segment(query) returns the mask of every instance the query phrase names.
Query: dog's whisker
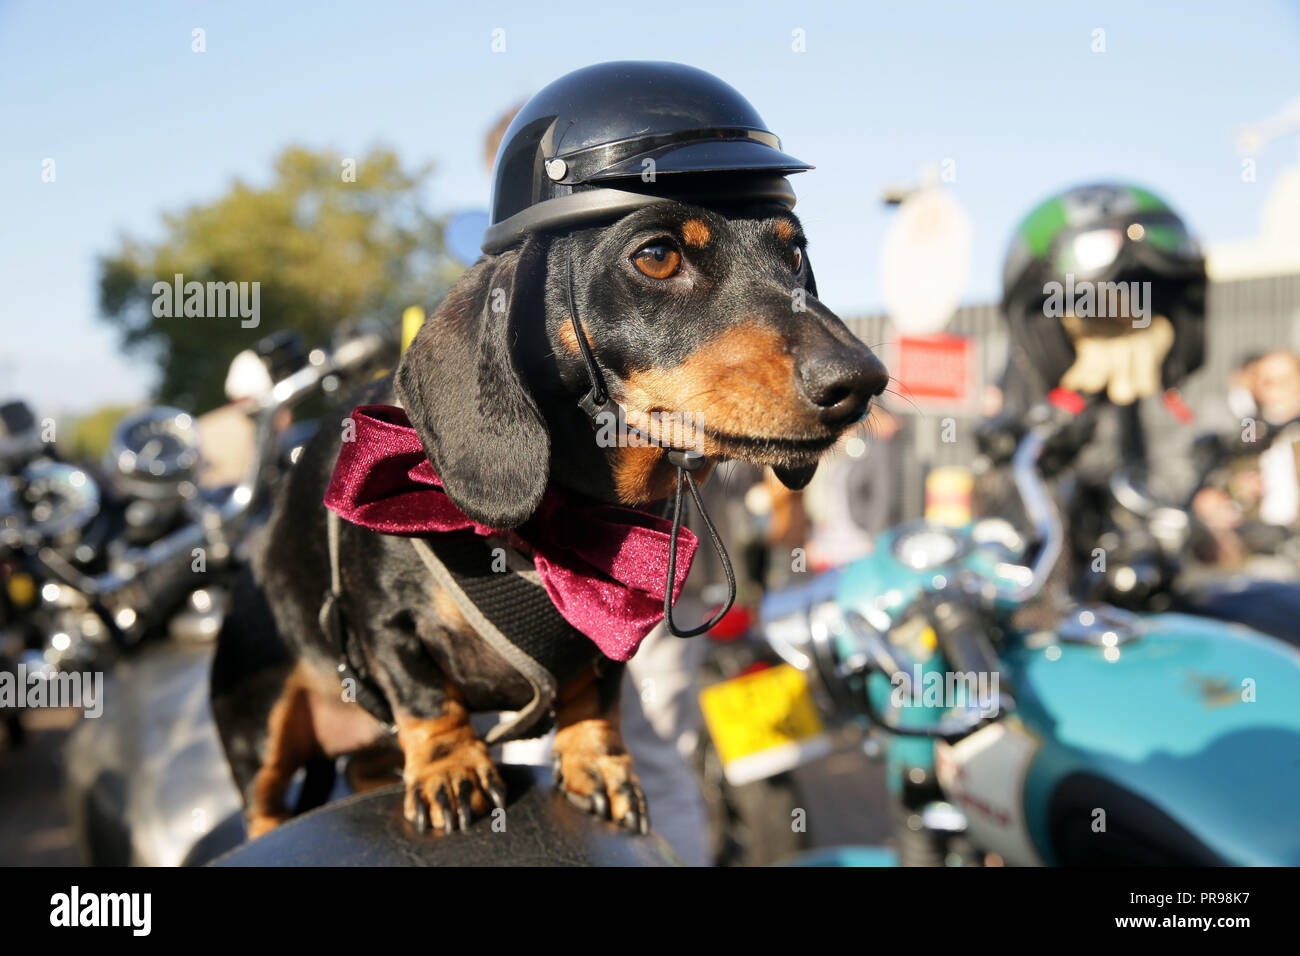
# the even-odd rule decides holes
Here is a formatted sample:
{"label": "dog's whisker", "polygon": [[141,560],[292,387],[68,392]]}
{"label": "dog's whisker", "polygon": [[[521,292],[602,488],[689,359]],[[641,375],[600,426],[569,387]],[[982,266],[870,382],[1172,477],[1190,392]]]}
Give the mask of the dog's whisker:
{"label": "dog's whisker", "polygon": [[922,410],[910,396],[904,393],[901,389],[907,388],[900,383],[896,377],[891,376],[890,383],[897,383],[900,388],[896,388],[887,386],[885,392],[894,396],[908,403],[916,413],[921,414]]}

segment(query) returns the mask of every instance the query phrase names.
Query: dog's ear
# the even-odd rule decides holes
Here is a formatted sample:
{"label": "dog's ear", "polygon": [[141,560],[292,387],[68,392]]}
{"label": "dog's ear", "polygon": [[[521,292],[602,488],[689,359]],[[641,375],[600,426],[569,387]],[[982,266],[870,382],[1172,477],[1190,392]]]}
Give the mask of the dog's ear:
{"label": "dog's ear", "polygon": [[396,371],[396,391],[449,497],[469,518],[494,528],[511,528],[525,521],[538,506],[548,481],[550,456],[549,435],[535,401],[525,385],[512,346],[523,322],[542,322],[543,242],[532,236],[520,247],[482,258],[462,276],[410,344]]}

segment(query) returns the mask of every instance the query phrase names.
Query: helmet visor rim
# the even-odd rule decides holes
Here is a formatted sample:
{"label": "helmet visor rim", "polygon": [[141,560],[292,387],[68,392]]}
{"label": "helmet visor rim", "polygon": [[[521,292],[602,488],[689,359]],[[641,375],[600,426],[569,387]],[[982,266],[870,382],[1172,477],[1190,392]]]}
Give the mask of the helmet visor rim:
{"label": "helmet visor rim", "polygon": [[1096,279],[1110,275],[1131,261],[1160,273],[1180,274],[1199,265],[1202,260],[1199,245],[1176,216],[1140,216],[1111,225],[1092,226],[1063,232],[1054,240],[1049,260],[1052,273],[1059,276],[1070,275],[1084,279]]}
{"label": "helmet visor rim", "polygon": [[718,173],[706,173],[696,177],[680,174],[665,179],[670,188],[661,183],[653,190],[641,186],[639,181],[587,188],[535,204],[498,223],[491,224],[484,234],[481,249],[486,254],[498,253],[513,244],[529,232],[547,232],[575,228],[613,220],[646,206],[663,202],[675,201],[704,206],[741,203],[771,203],[789,209],[794,207],[796,197],[788,180],[778,175],[753,175],[740,178],[727,176],[724,182],[709,181]]}

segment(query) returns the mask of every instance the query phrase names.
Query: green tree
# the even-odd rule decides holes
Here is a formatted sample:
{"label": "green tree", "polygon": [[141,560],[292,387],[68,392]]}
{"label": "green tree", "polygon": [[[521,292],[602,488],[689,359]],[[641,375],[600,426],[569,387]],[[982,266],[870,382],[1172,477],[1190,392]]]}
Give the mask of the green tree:
{"label": "green tree", "polygon": [[[377,147],[349,168],[350,161],[335,153],[290,146],[275,159],[272,183],[261,189],[238,180],[217,200],[163,215],[164,237],[154,245],[123,237],[116,251],[99,259],[99,302],[103,318],[120,330],[123,348],[155,362],[160,372],[154,398],[201,412],[224,402],[223,381],[232,356],[274,330],[286,328],[302,331],[307,345],[322,343],[340,322],[378,316],[397,321],[404,306],[433,306],[458,270],[444,255],[441,224],[425,206],[425,187],[432,167],[405,170],[392,150]],[[178,273],[188,282],[259,283],[260,323],[247,329],[239,317],[184,316],[178,301],[171,315],[155,315],[155,283],[171,284]]]}
{"label": "green tree", "polygon": [[99,463],[109,445],[114,428],[120,419],[133,409],[129,406],[115,405],[106,405],[86,414],[79,416],[70,422],[67,432],[60,435],[58,450],[65,460],[88,463]]}

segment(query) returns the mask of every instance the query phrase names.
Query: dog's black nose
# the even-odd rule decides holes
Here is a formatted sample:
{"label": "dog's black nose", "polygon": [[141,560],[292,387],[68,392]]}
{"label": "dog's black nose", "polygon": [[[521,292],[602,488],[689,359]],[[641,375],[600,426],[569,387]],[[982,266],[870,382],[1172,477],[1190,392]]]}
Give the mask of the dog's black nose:
{"label": "dog's black nose", "polygon": [[832,426],[847,425],[863,415],[871,398],[882,393],[888,384],[888,371],[875,355],[864,347],[860,350],[823,352],[803,357],[798,365],[798,381],[801,392],[814,405],[818,407],[818,416],[823,423]]}

